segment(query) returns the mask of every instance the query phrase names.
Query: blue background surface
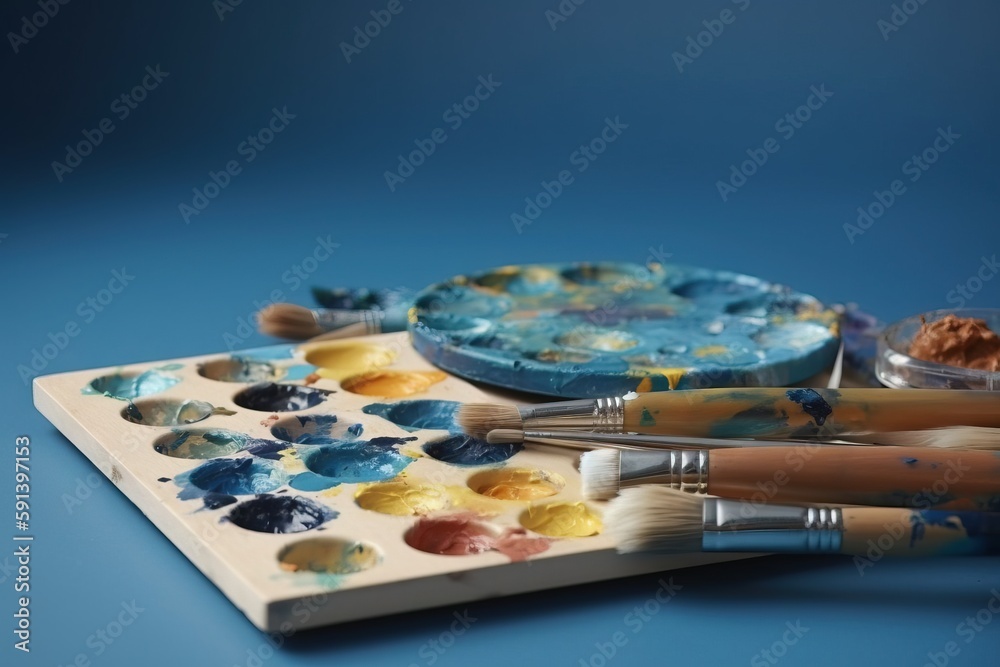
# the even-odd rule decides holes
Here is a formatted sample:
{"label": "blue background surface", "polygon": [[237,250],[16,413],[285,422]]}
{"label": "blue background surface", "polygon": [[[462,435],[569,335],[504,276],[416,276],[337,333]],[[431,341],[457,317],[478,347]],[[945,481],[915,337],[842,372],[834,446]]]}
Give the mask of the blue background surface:
{"label": "blue background surface", "polygon": [[[240,323],[279,290],[283,300],[309,304],[308,284],[421,287],[451,275],[505,263],[598,259],[645,262],[654,249],[671,261],[748,272],[833,301],[856,301],[886,321],[948,305],[996,306],[999,283],[988,263],[1000,247],[999,153],[1000,4],[929,0],[885,39],[877,23],[892,14],[891,2],[585,2],[553,30],[546,15],[558,2],[411,2],[348,63],[339,46],[387,2],[241,3],[221,18],[211,2],[99,5],[77,1],[66,5],[15,52],[5,37],[0,267],[7,311],[4,321],[0,497],[12,504],[13,438],[28,433],[33,443],[32,654],[13,650],[12,546],[0,549],[2,664],[64,665],[81,655],[93,665],[251,665],[265,638],[103,477],[79,506],[63,502],[97,470],[32,408],[29,387],[17,370],[72,320],[81,330],[41,371],[47,373],[206,353],[268,342],[240,332]],[[770,558],[672,573],[680,592],[636,631],[625,619],[660,587],[654,575],[467,605],[477,622],[442,654],[428,647],[451,626],[453,609],[438,609],[301,633],[263,663],[268,665],[391,664],[604,664],[597,644],[626,633],[610,664],[775,664],[760,655],[797,622],[809,630],[779,658],[780,665],[923,664],[952,640],[960,651],[937,664],[993,665],[1000,645],[1000,617],[969,635],[964,620],[985,609],[1000,584],[996,558],[880,563],[860,576],[849,559]],[[240,160],[241,172],[188,224],[177,209],[230,160]],[[440,126],[448,139],[392,192],[383,174]],[[771,137],[781,147],[724,202],[715,184]],[[564,168],[575,180],[519,234],[510,219]],[[71,172],[57,178],[51,165],[107,116],[116,128]],[[629,125],[584,172],[575,171],[570,155],[599,134],[607,117]],[[852,244],[844,229],[898,178],[905,192]],[[249,164],[238,146],[283,107],[296,117]],[[904,163],[949,127],[960,136],[916,182],[903,172]],[[680,72],[672,57],[728,7],[736,18]],[[455,130],[441,115],[490,75],[501,85]],[[122,120],[110,106],[156,65],[169,74]],[[814,85],[833,93],[790,138],[774,125],[806,101]],[[144,611],[111,645],[88,639],[133,599]],[[99,313],[79,308],[123,268],[135,279]],[[341,245],[304,282],[292,273],[317,248],[317,236]],[[13,0],[0,13],[2,32],[20,31],[23,17],[39,11],[34,1]],[[958,284],[980,287],[966,299],[954,292]]]}

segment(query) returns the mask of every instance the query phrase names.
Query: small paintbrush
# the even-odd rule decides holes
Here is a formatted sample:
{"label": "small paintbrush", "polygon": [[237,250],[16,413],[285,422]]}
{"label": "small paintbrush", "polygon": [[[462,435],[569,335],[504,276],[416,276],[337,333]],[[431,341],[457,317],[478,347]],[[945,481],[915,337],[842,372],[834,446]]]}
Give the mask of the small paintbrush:
{"label": "small paintbrush", "polygon": [[878,507],[801,507],[778,505],[757,505],[729,499],[705,497],[654,485],[629,488],[610,503],[604,517],[608,533],[621,553],[641,551],[692,552],[831,553],[869,557],[875,548],[880,555],[901,556],[947,556],[993,554],[1000,552],[1000,514],[938,510],[920,510]]}
{"label": "small paintbrush", "polygon": [[845,445],[818,446],[801,444],[797,447],[755,447],[708,450],[678,450],[672,451],[599,449],[582,454],[580,464],[584,496],[593,499],[609,499],[628,487],[653,484],[694,493],[761,502],[809,503],[822,502],[862,505],[927,508],[941,506],[957,509],[1000,511],[1000,461],[995,452],[901,447],[869,447]]}
{"label": "small paintbrush", "polygon": [[461,405],[457,420],[468,434],[481,438],[494,429],[541,431],[585,431],[727,438],[838,438],[845,434],[920,430],[950,426],[1000,427],[1000,392],[963,390],[930,390],[765,388],[743,388],[670,391],[522,406],[472,403]]}
{"label": "small paintbrush", "polygon": [[258,328],[261,333],[278,337],[297,340],[305,340],[320,337],[328,339],[368,335],[404,330],[406,326],[405,312],[393,310],[368,310],[312,309],[294,304],[276,303],[267,306],[258,312]]}

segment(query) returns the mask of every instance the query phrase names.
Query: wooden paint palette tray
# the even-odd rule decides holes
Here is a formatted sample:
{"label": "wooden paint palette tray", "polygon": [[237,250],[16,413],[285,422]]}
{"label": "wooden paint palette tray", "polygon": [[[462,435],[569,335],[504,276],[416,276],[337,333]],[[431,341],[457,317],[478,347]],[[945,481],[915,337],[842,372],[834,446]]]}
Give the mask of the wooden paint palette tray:
{"label": "wooden paint palette tray", "polygon": [[34,381],[34,402],[39,411],[76,445],[260,630],[282,632],[388,614],[732,559],[733,555],[618,556],[602,530],[603,503],[582,501],[576,454],[563,450],[490,445],[459,434],[453,418],[458,403],[505,400],[434,368],[414,351],[405,333],[299,346],[282,345],[237,353],[212,355],[45,376]]}

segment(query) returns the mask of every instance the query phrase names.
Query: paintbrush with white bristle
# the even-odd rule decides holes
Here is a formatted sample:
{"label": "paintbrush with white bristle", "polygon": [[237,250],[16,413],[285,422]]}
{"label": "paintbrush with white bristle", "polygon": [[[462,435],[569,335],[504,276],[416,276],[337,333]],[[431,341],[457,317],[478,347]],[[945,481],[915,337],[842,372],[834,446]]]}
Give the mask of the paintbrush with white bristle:
{"label": "paintbrush with white bristle", "polygon": [[583,453],[579,462],[584,496],[590,499],[610,499],[626,488],[651,484],[694,493],[760,502],[809,503],[825,502],[856,505],[927,508],[947,505],[952,508],[1000,511],[1000,459],[994,452],[889,446],[869,447],[812,444],[795,447],[763,447],[704,450],[625,450],[603,449]]}
{"label": "paintbrush with white bristle", "polygon": [[828,553],[864,556],[870,552],[872,543],[877,543],[883,554],[893,556],[947,556],[993,554],[1000,552],[1000,514],[962,511],[922,510],[879,507],[808,507],[747,503],[736,500],[699,496],[661,486],[649,485],[628,489],[610,503],[604,517],[606,531],[621,553],[644,551],[778,553]]}

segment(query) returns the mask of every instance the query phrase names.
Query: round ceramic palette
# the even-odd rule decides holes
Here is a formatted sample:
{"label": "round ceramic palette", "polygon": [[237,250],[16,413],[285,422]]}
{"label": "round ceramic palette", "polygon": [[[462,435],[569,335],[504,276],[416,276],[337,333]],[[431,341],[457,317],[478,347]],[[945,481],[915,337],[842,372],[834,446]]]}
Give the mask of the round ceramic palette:
{"label": "round ceramic palette", "polygon": [[801,381],[826,369],[835,357],[839,342],[837,314],[812,297],[747,275],[682,266],[608,263],[604,264],[554,264],[510,266],[453,279],[427,288],[417,296],[410,326],[415,348],[435,365],[460,376],[493,385],[540,394],[572,398],[598,397],[640,391],[736,386],[780,386]]}

